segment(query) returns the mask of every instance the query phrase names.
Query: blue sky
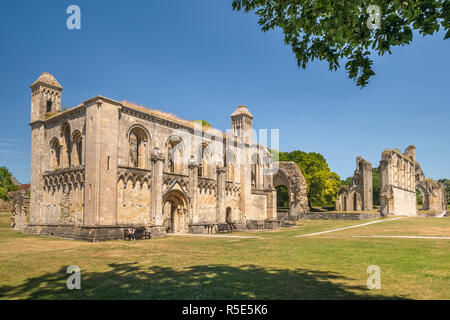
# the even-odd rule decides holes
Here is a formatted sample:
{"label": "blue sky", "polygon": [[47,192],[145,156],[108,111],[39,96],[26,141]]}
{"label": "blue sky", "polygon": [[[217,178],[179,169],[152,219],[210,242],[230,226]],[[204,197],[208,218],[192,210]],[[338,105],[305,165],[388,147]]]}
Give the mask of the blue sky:
{"label": "blue sky", "polygon": [[[29,181],[30,143],[29,113],[30,109],[30,84],[44,71],[52,73],[64,88],[62,104],[70,108],[96,95],[102,95],[119,101],[126,100],[170,112],[190,120],[205,119],[215,127],[224,130],[230,127],[230,115],[238,105],[245,104],[255,117],[255,128],[280,129],[280,148],[284,151],[299,150],[319,152],[325,156],[331,168],[344,179],[352,174],[355,168],[355,159],[358,154],[378,166],[382,151],[387,148],[405,149],[410,143],[417,146],[417,158],[428,178],[450,178],[450,80],[450,41],[444,41],[442,32],[432,37],[416,36],[412,45],[392,50],[394,55],[374,58],[375,77],[366,89],[358,89],[343,70],[329,73],[327,63],[315,62],[305,70],[297,69],[294,56],[284,43],[281,31],[261,32],[255,15],[232,11],[230,0],[196,0],[108,1],[102,0],[76,1],[23,1],[1,0],[0,5],[0,106],[0,166],[6,165],[23,184]],[[66,9],[72,3],[81,7],[81,30],[67,30],[66,25]]]}

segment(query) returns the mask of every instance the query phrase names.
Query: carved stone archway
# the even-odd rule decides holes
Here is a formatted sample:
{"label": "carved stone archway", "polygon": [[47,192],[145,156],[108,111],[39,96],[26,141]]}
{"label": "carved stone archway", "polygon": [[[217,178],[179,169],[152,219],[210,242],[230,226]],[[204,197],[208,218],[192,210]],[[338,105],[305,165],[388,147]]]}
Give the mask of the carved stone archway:
{"label": "carved stone archway", "polygon": [[299,215],[309,212],[308,200],[307,195],[307,186],[306,181],[300,169],[295,162],[290,161],[288,162],[278,162],[279,169],[273,178],[274,187],[285,186],[288,190],[289,198],[290,202],[289,213],[289,220],[296,220]]}
{"label": "carved stone archway", "polygon": [[166,194],[163,199],[163,223],[164,227],[168,233],[186,233],[188,229],[188,212],[189,204],[188,197],[182,191],[177,189],[173,189]]}

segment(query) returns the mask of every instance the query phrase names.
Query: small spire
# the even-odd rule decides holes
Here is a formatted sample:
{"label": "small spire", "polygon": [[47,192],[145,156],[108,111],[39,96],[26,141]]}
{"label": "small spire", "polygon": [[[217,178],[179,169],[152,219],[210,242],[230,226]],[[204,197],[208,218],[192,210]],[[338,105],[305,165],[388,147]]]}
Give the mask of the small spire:
{"label": "small spire", "polygon": [[45,72],[43,72],[40,76],[31,86],[32,87],[40,83],[46,84],[57,88],[62,89],[62,87],[52,74]]}
{"label": "small spire", "polygon": [[246,107],[247,106],[242,105],[237,108],[236,109],[231,115],[231,117],[239,116],[241,115],[245,115],[253,119],[253,116]]}

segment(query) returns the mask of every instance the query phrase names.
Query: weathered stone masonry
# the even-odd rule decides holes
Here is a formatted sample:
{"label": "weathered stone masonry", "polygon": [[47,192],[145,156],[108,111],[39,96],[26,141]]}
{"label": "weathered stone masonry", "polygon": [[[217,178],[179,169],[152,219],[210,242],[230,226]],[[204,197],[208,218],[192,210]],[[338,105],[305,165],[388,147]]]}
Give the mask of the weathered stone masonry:
{"label": "weathered stone masonry", "polygon": [[416,160],[416,150],[415,146],[411,145],[402,153],[397,150],[385,150],[382,154],[382,159],[380,162],[380,176],[381,188],[380,197],[381,213],[385,216],[389,214],[399,215],[418,216],[416,193],[416,189],[422,194],[423,205],[422,209],[427,210],[444,211],[447,207],[447,201],[444,187],[437,182],[431,179],[425,179],[425,175]]}
{"label": "weathered stone masonry", "polygon": [[351,186],[342,186],[337,196],[335,208],[338,211],[366,211],[373,210],[373,196],[372,167],[371,163],[365,160],[361,157],[357,157],[356,162],[356,169],[353,177]]}
{"label": "weathered stone masonry", "polygon": [[[253,115],[242,105],[231,114],[232,130],[226,134],[216,129],[203,127],[195,122],[184,120],[163,112],[149,109],[126,102],[119,102],[100,96],[90,99],[69,110],[61,112],[61,99],[62,87],[51,74],[43,73],[31,86],[31,193],[30,214],[24,232],[91,240],[102,240],[122,238],[124,229],[131,224],[145,227],[155,237],[168,233],[203,232],[215,232],[219,223],[230,223],[239,228],[260,223],[276,227],[276,192],[273,181],[274,163],[267,147],[252,142]],[[294,191],[299,212],[303,209],[306,197],[306,189]],[[299,169],[295,176],[296,182],[301,184],[303,177]]]}

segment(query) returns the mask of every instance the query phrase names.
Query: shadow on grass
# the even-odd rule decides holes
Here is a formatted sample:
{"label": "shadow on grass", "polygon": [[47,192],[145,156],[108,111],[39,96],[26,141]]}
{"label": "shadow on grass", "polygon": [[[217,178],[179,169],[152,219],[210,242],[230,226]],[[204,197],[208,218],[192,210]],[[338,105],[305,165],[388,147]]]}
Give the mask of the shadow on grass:
{"label": "shadow on grass", "polygon": [[264,268],[251,265],[237,267],[225,265],[209,265],[195,266],[179,270],[166,267],[153,266],[149,268],[142,267],[136,263],[126,263],[122,264],[109,264],[110,271],[102,272],[81,272],[81,290],[67,290],[66,281],[69,276],[64,267],[55,273],[45,274],[39,277],[31,278],[21,285],[0,287],[0,299],[7,299],[23,298],[28,299],[227,299],[382,299],[401,299],[401,297],[392,297],[379,295],[375,292],[371,292],[363,286],[351,286],[340,283],[352,280],[331,272],[297,269],[293,270]]}

